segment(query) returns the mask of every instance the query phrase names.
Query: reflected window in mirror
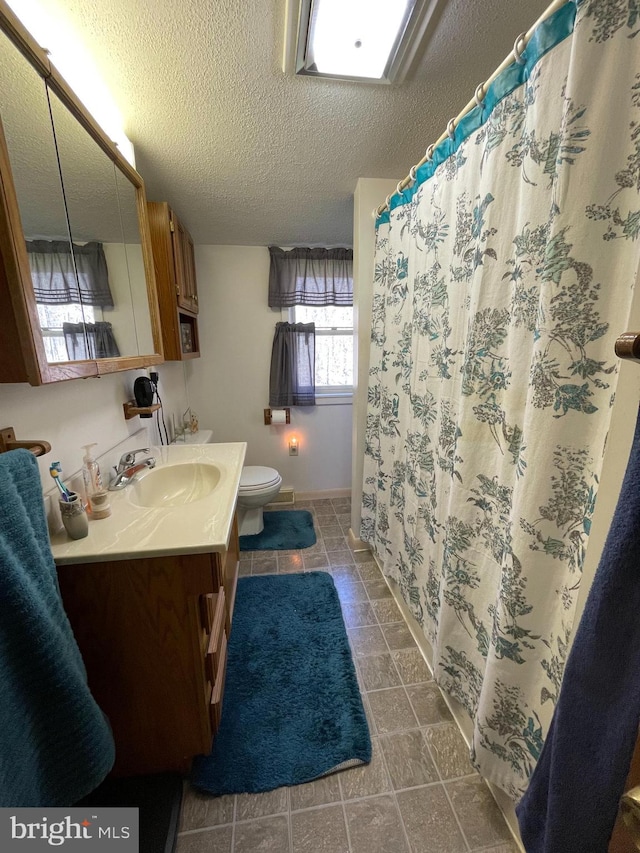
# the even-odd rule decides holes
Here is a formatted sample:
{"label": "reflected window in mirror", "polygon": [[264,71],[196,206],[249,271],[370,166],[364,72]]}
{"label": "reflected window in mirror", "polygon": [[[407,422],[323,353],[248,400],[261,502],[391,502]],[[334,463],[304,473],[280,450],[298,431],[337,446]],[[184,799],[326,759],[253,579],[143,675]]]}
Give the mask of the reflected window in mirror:
{"label": "reflected window in mirror", "polygon": [[104,310],[115,306],[109,283],[108,267],[102,245],[94,242],[81,245],[58,241],[26,241],[33,286],[47,358],[51,362],[72,361],[118,357],[120,352],[111,323],[105,320]]}

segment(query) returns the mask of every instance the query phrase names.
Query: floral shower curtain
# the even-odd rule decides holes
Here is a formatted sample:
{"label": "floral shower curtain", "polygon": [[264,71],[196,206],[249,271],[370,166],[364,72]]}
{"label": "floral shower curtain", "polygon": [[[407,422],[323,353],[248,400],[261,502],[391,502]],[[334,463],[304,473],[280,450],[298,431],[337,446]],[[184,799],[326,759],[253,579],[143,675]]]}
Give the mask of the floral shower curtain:
{"label": "floral shower curtain", "polygon": [[391,198],[391,210],[378,220],[361,537],[371,544],[386,574],[394,579],[432,646],[436,682],[467,709],[474,723],[472,758],[484,776],[517,798],[526,787],[548,729],[563,672],[619,369],[612,345],[627,321],[638,266],[640,223],[640,25],[634,2],[568,2],[539,27],[520,58],[499,76],[483,99],[417,171],[415,184]]}

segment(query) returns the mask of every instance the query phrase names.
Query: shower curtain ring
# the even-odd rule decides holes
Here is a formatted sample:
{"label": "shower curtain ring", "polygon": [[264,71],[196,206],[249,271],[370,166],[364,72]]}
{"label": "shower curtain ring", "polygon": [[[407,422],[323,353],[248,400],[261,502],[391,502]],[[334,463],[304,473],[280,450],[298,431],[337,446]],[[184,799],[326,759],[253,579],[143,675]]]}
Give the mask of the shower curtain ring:
{"label": "shower curtain ring", "polygon": [[402,179],[401,181],[399,181],[396,188],[396,192],[397,194],[401,194],[402,193],[402,189],[401,184],[403,183]]}
{"label": "shower curtain ring", "polygon": [[447,133],[449,137],[449,138],[453,139],[454,138],[455,128],[455,119],[453,118],[451,119],[450,119],[447,125]]}
{"label": "shower curtain ring", "polygon": [[433,152],[434,148],[434,144],[431,144],[427,149],[425,155],[426,160],[429,161],[432,159]]}
{"label": "shower curtain ring", "polygon": [[475,102],[478,107],[482,107],[482,103],[484,99],[485,94],[484,89],[484,83],[480,83],[476,88],[474,95]]}
{"label": "shower curtain ring", "polygon": [[[522,32],[516,39],[514,43],[513,52],[515,61],[520,65],[524,65],[526,61],[522,56],[523,51],[526,47],[526,32]],[[522,50],[521,52],[518,47],[521,42],[524,42]]]}
{"label": "shower curtain ring", "polygon": [[390,204],[391,194],[390,194],[386,197],[385,204],[386,208],[390,211]]}
{"label": "shower curtain ring", "polygon": [[379,212],[378,207],[374,207],[371,214],[374,221],[381,215]]}
{"label": "shower curtain ring", "polygon": [[415,183],[416,179],[416,165],[412,166],[409,173],[409,177],[412,183]]}

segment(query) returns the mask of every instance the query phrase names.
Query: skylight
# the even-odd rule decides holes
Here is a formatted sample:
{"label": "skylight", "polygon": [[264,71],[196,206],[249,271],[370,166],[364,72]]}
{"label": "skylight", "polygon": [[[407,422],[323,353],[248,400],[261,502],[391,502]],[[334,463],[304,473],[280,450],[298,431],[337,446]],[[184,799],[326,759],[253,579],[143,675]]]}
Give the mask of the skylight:
{"label": "skylight", "polygon": [[392,82],[403,78],[413,60],[438,0],[288,0],[287,21],[287,33],[285,41],[284,70],[304,75],[382,82]]}

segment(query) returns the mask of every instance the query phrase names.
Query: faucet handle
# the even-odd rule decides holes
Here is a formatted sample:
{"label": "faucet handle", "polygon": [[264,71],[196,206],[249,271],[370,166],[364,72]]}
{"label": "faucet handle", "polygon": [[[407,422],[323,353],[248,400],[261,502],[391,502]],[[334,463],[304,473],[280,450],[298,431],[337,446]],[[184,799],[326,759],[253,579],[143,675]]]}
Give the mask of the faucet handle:
{"label": "faucet handle", "polygon": [[150,448],[140,448],[128,452],[122,455],[118,467],[122,468],[121,467],[133,465],[135,461],[136,455],[140,453],[149,453]]}

